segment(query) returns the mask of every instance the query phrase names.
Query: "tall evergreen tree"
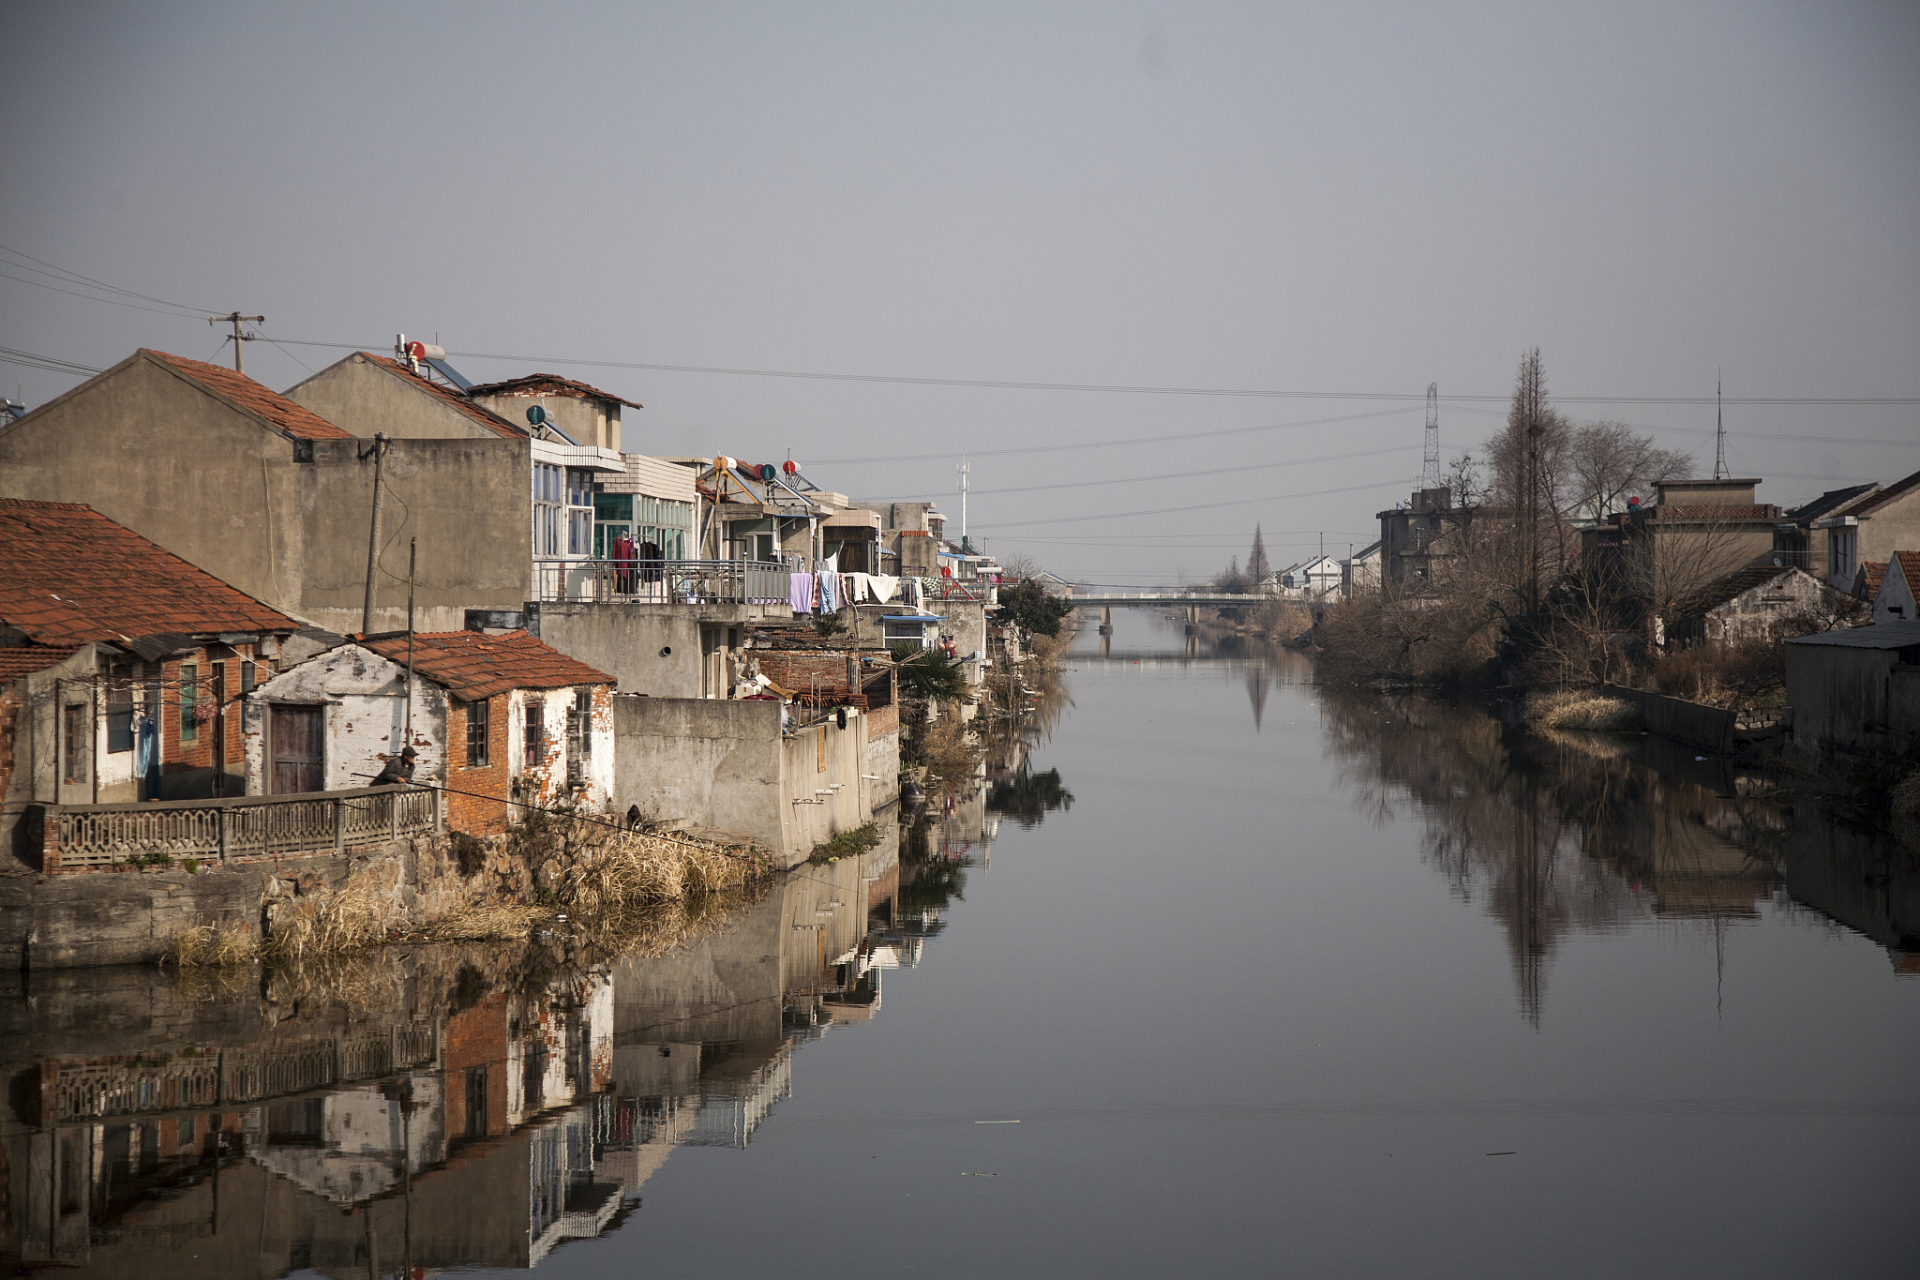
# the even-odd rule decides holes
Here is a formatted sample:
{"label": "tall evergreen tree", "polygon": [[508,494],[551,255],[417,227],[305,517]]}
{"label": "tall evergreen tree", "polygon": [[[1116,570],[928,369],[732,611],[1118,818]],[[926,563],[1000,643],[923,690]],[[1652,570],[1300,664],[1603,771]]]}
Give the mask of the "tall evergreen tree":
{"label": "tall evergreen tree", "polygon": [[1270,574],[1270,567],[1265,549],[1260,525],[1256,523],[1256,531],[1249,557],[1247,576],[1254,587],[1259,588]]}

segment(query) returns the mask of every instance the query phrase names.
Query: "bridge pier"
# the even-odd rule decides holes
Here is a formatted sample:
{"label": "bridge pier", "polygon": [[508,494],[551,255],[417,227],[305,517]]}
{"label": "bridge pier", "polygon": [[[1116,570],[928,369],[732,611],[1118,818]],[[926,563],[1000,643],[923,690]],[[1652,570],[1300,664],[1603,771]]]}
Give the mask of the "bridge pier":
{"label": "bridge pier", "polygon": [[1101,619],[1098,630],[1098,634],[1109,637],[1112,633],[1112,605],[1101,605]]}
{"label": "bridge pier", "polygon": [[1198,632],[1199,616],[1199,605],[1188,605],[1187,610],[1186,632],[1190,635]]}

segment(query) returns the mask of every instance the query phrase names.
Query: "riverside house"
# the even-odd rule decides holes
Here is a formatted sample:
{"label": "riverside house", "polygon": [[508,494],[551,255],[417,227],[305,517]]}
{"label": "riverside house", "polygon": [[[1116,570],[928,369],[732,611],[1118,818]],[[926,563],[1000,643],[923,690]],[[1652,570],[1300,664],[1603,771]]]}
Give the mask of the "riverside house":
{"label": "riverside house", "polygon": [[[210,799],[241,794],[243,758],[236,703],[271,669],[300,624],[82,504],[0,500],[0,670],[0,844],[31,864],[42,860],[42,835],[48,821],[133,802]],[[38,820],[23,831],[19,823],[31,812]]]}
{"label": "riverside house", "polygon": [[246,698],[246,782],[249,795],[278,795],[366,788],[388,761],[410,746],[416,751],[412,781],[443,790],[446,825],[475,834],[504,831],[531,806],[567,805],[590,810],[604,810],[614,790],[611,677],[568,657],[521,630],[498,635],[471,631],[441,634],[383,634],[347,643],[278,673]]}

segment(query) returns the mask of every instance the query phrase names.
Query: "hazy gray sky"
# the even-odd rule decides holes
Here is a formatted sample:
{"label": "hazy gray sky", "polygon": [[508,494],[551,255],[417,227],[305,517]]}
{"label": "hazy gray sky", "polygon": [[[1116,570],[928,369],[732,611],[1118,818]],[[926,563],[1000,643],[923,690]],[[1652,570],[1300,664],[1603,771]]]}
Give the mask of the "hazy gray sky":
{"label": "hazy gray sky", "polygon": [[[1731,397],[1920,397],[1920,4],[1384,5],[926,4],[499,6],[86,4],[69,1],[0,10],[9,71],[0,142],[5,246],[118,287],[197,308],[265,313],[267,336],[388,347],[399,330],[461,351],[821,373],[1287,391],[1505,396],[1521,351],[1537,344],[1560,396],[1710,397],[1718,367]],[[1017,390],[749,377],[459,357],[463,372],[490,379],[549,367],[646,403],[629,421],[629,449],[799,459],[821,485],[862,497],[952,496],[955,460],[829,461],[972,451],[974,537],[1100,582],[1151,583],[1217,571],[1262,522],[1275,564],[1378,536],[1374,517],[1417,477],[1423,408],[1416,402]],[[1920,469],[1920,405],[1732,406],[1729,453],[1737,472],[1768,477],[1761,498],[1790,505],[1836,483]],[[0,275],[0,345],[103,368],[142,344],[197,358],[228,359],[205,321],[86,301],[5,276],[58,284],[9,254]],[[1575,403],[1574,416],[1622,418],[1712,463],[1712,405]],[[251,343],[247,370],[282,389],[345,352]],[[1476,444],[1499,422],[1499,403],[1445,403],[1440,418],[1447,453]],[[7,363],[0,384],[40,404],[78,379]]]}

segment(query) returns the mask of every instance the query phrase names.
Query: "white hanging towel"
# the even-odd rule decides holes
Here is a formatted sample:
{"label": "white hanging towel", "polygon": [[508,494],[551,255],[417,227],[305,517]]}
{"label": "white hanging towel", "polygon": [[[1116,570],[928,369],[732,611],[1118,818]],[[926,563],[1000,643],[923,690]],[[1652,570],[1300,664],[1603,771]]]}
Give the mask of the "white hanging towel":
{"label": "white hanging towel", "polygon": [[874,596],[881,604],[892,601],[901,579],[891,576],[874,574],[868,576],[871,589]]}
{"label": "white hanging towel", "polygon": [[870,598],[870,588],[869,575],[857,572],[848,576],[851,583],[850,598],[856,603],[868,602]]}

